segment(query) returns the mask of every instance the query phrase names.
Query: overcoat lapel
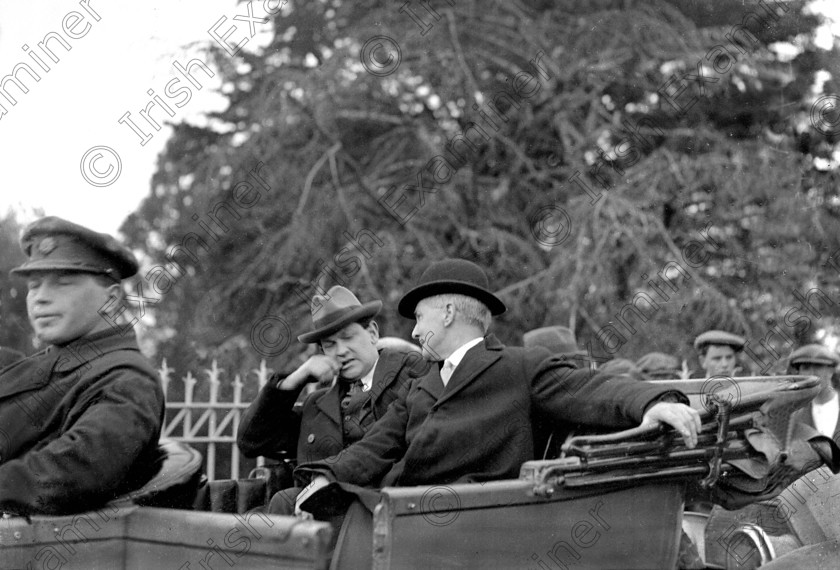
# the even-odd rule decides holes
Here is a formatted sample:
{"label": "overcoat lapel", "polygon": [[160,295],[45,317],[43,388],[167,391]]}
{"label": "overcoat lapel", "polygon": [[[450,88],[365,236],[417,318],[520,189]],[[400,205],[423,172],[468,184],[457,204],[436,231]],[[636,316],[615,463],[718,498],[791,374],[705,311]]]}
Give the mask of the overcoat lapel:
{"label": "overcoat lapel", "polygon": [[432,366],[429,367],[429,371],[423,376],[417,385],[419,389],[426,391],[433,399],[433,401],[438,401],[443,393],[444,391],[444,386],[440,376],[438,363],[432,363]]}
{"label": "overcoat lapel", "polygon": [[339,393],[340,385],[339,381],[336,381],[333,386],[316,401],[316,406],[339,427],[341,426],[340,398]]}
{"label": "overcoat lapel", "polygon": [[383,394],[396,380],[399,372],[399,361],[404,356],[400,353],[380,352],[380,357],[374,370],[371,389],[371,404],[374,409]]}
{"label": "overcoat lapel", "polygon": [[494,347],[494,338],[489,338],[468,351],[453,373],[442,395],[438,400],[438,405],[453,397],[476,379],[483,372],[494,363],[501,358],[501,352]]}

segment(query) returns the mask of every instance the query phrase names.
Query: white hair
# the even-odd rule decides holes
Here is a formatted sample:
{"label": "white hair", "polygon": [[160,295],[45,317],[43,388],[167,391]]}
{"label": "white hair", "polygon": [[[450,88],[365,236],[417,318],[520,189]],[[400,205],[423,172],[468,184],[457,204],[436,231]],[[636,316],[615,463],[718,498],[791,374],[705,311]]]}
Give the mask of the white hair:
{"label": "white hair", "polygon": [[490,327],[492,317],[489,309],[484,303],[472,297],[461,294],[442,294],[428,298],[433,307],[442,308],[451,303],[459,314],[460,313],[465,321],[469,324],[479,327],[485,335]]}

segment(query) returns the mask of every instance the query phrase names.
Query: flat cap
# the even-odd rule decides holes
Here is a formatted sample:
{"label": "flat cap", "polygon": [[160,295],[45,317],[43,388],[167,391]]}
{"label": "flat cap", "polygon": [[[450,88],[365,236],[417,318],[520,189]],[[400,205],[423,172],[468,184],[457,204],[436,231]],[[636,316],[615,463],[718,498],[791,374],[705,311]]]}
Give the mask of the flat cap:
{"label": "flat cap", "polygon": [[598,373],[614,374],[612,375],[626,374],[638,376],[641,372],[634,362],[628,359],[622,358],[615,358],[608,361],[598,368]]}
{"label": "flat cap", "polygon": [[743,337],[729,332],[718,330],[710,330],[701,334],[695,339],[694,344],[695,349],[700,349],[705,346],[712,345],[725,345],[730,346],[737,351],[742,350],[747,341]]}
{"label": "flat cap", "polygon": [[674,356],[659,352],[652,352],[644,355],[636,361],[636,365],[644,374],[655,374],[678,373],[680,369],[680,361]]}
{"label": "flat cap", "polygon": [[822,345],[816,344],[808,344],[797,349],[792,352],[789,359],[791,365],[796,366],[806,364],[814,364],[835,367],[840,361],[840,357],[834,352]]}
{"label": "flat cap", "polygon": [[135,257],[129,250],[110,235],[96,232],[82,226],[57,217],[50,216],[39,219],[24,228],[20,240],[21,248],[28,258],[27,262],[16,268],[12,269],[11,273],[24,276],[34,272],[62,270],[106,275],[117,281],[127,278],[137,273],[139,266]]}

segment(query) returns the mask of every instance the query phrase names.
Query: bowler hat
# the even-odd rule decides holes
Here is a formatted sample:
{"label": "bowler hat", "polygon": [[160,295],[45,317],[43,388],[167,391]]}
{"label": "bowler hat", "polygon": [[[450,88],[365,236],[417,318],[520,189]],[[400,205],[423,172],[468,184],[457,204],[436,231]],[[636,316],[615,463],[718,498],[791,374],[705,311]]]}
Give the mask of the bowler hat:
{"label": "bowler hat", "polygon": [[527,348],[530,347],[540,346],[548,349],[553,354],[587,354],[586,351],[582,351],[578,346],[573,332],[570,328],[562,326],[547,326],[527,331],[523,336],[523,346]]}
{"label": "bowler hat", "polygon": [[82,226],[57,217],[43,217],[28,225],[21,234],[20,243],[22,249],[29,259],[19,267],[12,269],[11,273],[25,276],[33,272],[62,270],[106,275],[118,281],[134,275],[139,267],[136,258],[129,250],[110,235],[96,232]]}
{"label": "bowler hat", "polygon": [[315,343],[352,323],[375,316],[381,310],[382,302],[378,300],[362,304],[352,292],[343,286],[334,286],[328,290],[325,295],[314,295],[311,305],[311,310],[313,330],[298,336],[298,340],[303,343]]}
{"label": "bowler hat", "polygon": [[405,294],[398,304],[398,312],[402,316],[413,320],[416,306],[422,299],[441,294],[462,294],[477,299],[486,305],[493,316],[500,315],[506,311],[506,307],[502,301],[489,291],[489,285],[487,277],[483,270],[476,264],[467,260],[450,258],[433,263],[422,273],[418,285]]}
{"label": "bowler hat", "polygon": [[840,362],[840,358],[836,353],[821,345],[817,344],[807,344],[793,351],[789,357],[790,365],[795,366],[806,364],[812,364],[835,367]]}
{"label": "bowler hat", "polygon": [[701,334],[695,339],[694,344],[695,349],[699,350],[708,345],[722,345],[731,346],[734,350],[738,351],[742,350],[747,341],[741,336],[729,332],[718,330],[710,330]]}

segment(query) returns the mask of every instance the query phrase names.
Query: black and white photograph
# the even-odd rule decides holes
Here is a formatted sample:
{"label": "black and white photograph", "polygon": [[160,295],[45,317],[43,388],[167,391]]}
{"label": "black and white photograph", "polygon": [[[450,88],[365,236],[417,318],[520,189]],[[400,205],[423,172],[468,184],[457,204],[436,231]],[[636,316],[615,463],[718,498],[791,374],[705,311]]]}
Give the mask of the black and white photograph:
{"label": "black and white photograph", "polygon": [[157,0],[132,5],[107,0],[0,1],[0,555],[0,570],[293,569],[766,570],[840,569],[840,2],[825,0]]}

